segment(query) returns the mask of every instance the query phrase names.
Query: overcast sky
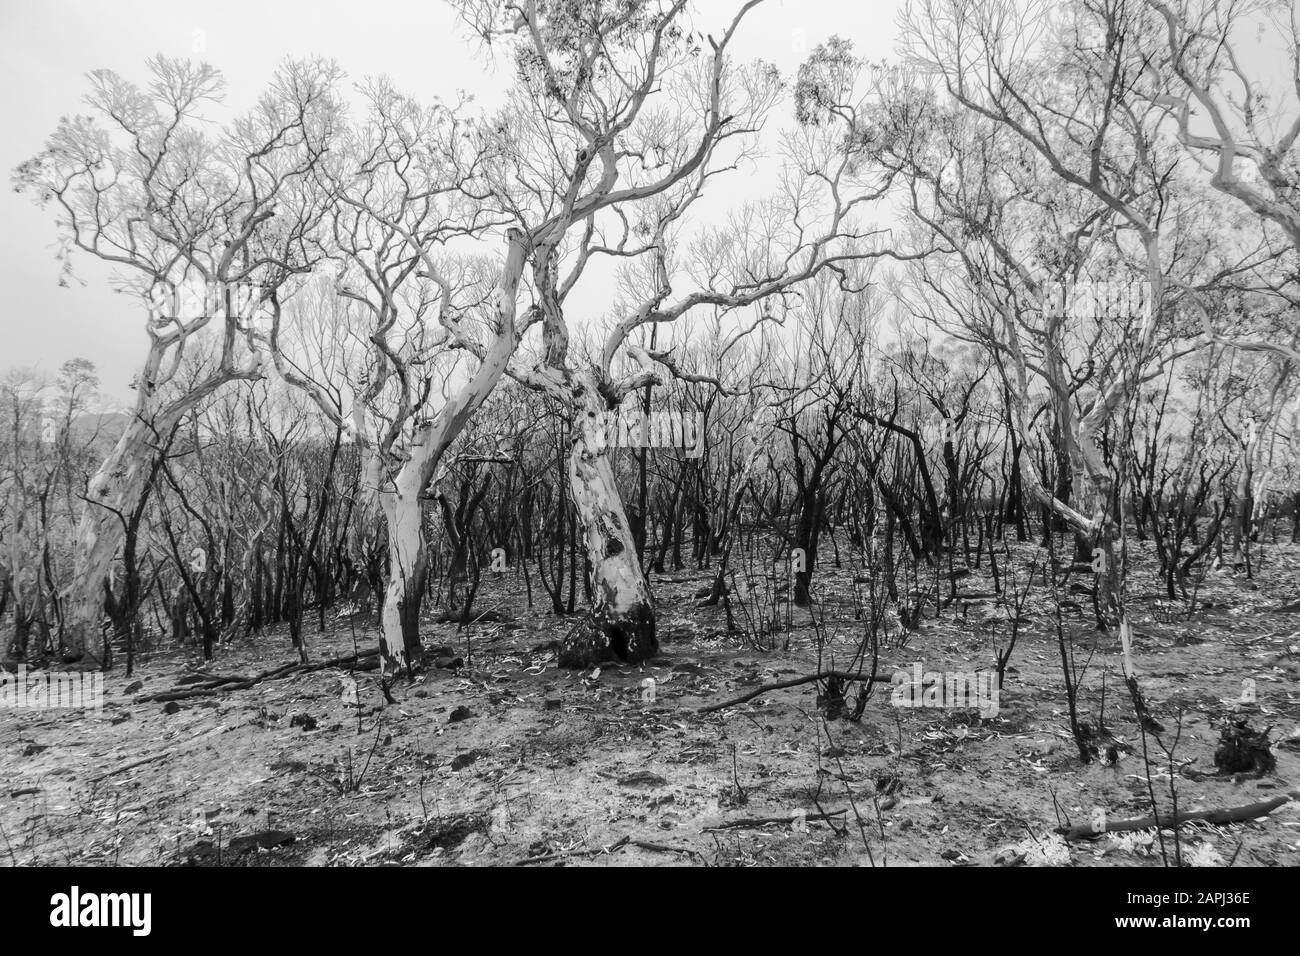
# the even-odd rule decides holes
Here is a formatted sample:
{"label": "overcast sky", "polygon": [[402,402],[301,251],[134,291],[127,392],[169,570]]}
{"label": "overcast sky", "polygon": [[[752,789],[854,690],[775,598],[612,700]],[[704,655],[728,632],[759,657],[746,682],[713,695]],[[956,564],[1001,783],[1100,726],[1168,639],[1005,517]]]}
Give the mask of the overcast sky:
{"label": "overcast sky", "polygon": [[[426,100],[467,89],[489,103],[507,78],[491,69],[444,3],[391,0],[229,0],[221,5],[177,0],[0,0],[0,166],[7,180],[15,165],[37,153],[61,115],[82,111],[88,70],[108,67],[133,80],[145,80],[145,58],[157,53],[208,60],[226,75],[229,107],[237,111],[249,107],[283,57],[317,54],[334,58],[352,79],[386,72],[398,87]],[[111,292],[108,270],[83,255],[75,260],[76,276],[85,283],[59,289],[53,210],[42,211],[27,197],[5,188],[0,205],[0,369],[31,365],[53,377],[62,361],[79,355],[97,363],[106,398],[129,401],[128,383],[148,348],[139,301]],[[851,4],[835,0],[767,0],[748,16],[733,45],[738,58],[763,57],[791,76],[808,49],[835,32],[853,39],[860,53],[879,60],[891,51],[898,0]],[[739,8],[738,0],[698,0],[698,28],[717,31]]]}

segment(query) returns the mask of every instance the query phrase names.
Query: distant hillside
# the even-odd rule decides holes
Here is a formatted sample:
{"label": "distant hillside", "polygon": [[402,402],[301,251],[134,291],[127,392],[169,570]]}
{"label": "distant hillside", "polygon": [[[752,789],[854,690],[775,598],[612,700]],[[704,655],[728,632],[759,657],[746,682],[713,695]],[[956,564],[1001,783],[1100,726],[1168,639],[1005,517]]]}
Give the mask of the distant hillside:
{"label": "distant hillside", "polygon": [[[121,411],[99,411],[82,413],[73,417],[71,424],[71,443],[77,447],[93,446],[106,449],[116,443],[125,430],[131,414]],[[62,418],[56,415],[44,415],[39,418],[29,419],[21,429],[25,440],[35,443],[50,443],[62,428]]]}
{"label": "distant hillside", "polygon": [[71,424],[72,437],[75,442],[89,441],[93,439],[114,443],[121,437],[130,419],[130,415],[126,411],[85,413],[75,416]]}

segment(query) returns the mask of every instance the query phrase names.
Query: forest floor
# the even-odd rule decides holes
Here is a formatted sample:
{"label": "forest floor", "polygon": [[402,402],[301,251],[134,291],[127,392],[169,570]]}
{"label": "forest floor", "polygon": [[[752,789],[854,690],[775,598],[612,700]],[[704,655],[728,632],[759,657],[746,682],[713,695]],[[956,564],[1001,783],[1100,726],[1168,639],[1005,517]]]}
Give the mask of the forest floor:
{"label": "forest floor", "polygon": [[[1086,600],[1067,603],[1063,621],[1079,662],[1090,659],[1079,693],[1085,720],[1114,734],[1100,761],[1082,765],[1070,731],[1053,601],[1041,585],[1032,592],[995,717],[968,710],[893,707],[889,685],[876,685],[859,720],[828,718],[814,683],[774,691],[711,714],[697,709],[818,668],[817,632],[824,634],[823,664],[847,665],[862,634],[852,610],[853,571],[822,568],[824,627],[812,628],[808,609],[793,609],[788,649],[758,650],[727,634],[723,609],[696,606],[710,571],[656,575],[662,654],[642,667],[612,665],[584,673],[557,669],[552,646],[575,622],[526,605],[521,581],[485,575],[475,606],[508,618],[459,632],[455,624],[424,624],[424,643],[453,645],[466,664],[395,685],[387,705],[376,673],[327,668],[164,704],[148,696],[191,687],[205,675],[257,674],[297,660],[280,633],[224,647],[206,664],[188,647],[152,653],[127,678],[120,668],[106,675],[103,711],[0,710],[0,860],[7,864],[152,865],[559,865],[1161,865],[1161,842],[1153,829],[1065,843],[1056,827],[1088,822],[1100,807],[1110,821],[1147,816],[1152,808],[1142,738],[1120,675],[1118,638],[1096,631]],[[1196,611],[1161,600],[1148,554],[1127,582],[1135,668],[1166,745],[1178,736],[1172,762],[1149,736],[1150,780],[1163,813],[1174,788],[1179,810],[1224,809],[1264,801],[1300,789],[1300,612],[1285,611],[1300,590],[1300,547],[1267,545],[1257,577],[1211,572],[1200,587]],[[993,668],[992,601],[959,600],[911,632],[889,633],[877,670],[973,671]],[[1180,836],[1185,863],[1300,866],[1300,799],[1248,823],[1187,825]],[[1217,772],[1213,756],[1223,722],[1244,718],[1270,732],[1277,768],[1261,776]],[[375,633],[344,617],[309,642],[312,661],[323,661],[374,645]],[[961,593],[991,592],[985,567],[959,582]],[[1256,702],[1242,701],[1244,679],[1255,680]],[[645,678],[655,678],[655,700],[642,700]]]}

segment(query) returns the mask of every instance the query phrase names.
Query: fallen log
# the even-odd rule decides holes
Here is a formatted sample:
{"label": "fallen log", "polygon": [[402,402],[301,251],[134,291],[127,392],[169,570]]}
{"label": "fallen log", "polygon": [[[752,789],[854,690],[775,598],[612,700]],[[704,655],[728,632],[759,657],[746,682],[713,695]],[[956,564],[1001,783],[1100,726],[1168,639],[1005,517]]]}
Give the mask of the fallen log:
{"label": "fallen log", "polygon": [[[1176,827],[1189,822],[1204,822],[1218,825],[1248,821],[1268,814],[1290,801],[1296,794],[1278,796],[1270,800],[1233,808],[1182,812],[1174,816],[1160,816],[1159,824],[1163,828]],[[1153,828],[1158,824],[1155,815],[1149,815],[1141,818],[1106,822],[1104,829],[1094,829],[1091,822],[1072,826],[1063,826],[1055,829],[1067,841],[1092,838],[1111,832],[1141,830]]]}
{"label": "fallen log", "polygon": [[353,654],[315,663],[291,663],[251,676],[239,675],[213,678],[205,683],[133,698],[135,703],[166,702],[227,693],[233,691],[247,689],[267,680],[283,679],[294,675],[312,672],[332,667],[340,667],[352,670],[369,670],[378,666],[377,656],[379,652],[378,647]]}
{"label": "fallen log", "polygon": [[625,836],[606,846],[581,850],[569,850],[553,851],[535,856],[526,857],[516,860],[513,865],[520,866],[566,859],[607,855],[629,847],[635,847],[651,852],[673,853],[693,857],[704,863],[704,856],[697,850],[635,839],[629,836]]}
{"label": "fallen log", "polygon": [[[739,818],[703,828],[703,832],[711,832],[735,829],[744,829],[759,828],[770,825],[791,825],[795,819],[794,815],[776,817],[750,818]],[[810,822],[820,821],[829,822],[834,818],[848,813],[848,808],[824,812],[812,813],[807,813],[805,819]]]}
{"label": "fallen log", "polygon": [[843,682],[889,683],[892,678],[873,674],[855,673],[833,670],[829,670],[786,680],[765,684],[747,693],[723,702],[698,708],[696,712],[700,714],[706,714],[741,704],[771,691],[793,687],[821,680],[836,678]]}

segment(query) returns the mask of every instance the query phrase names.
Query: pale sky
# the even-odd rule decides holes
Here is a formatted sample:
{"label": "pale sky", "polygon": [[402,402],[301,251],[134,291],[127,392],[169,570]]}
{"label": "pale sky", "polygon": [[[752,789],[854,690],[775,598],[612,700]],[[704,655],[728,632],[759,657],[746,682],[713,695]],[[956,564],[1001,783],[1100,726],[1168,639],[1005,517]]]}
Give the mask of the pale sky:
{"label": "pale sky", "polygon": [[[488,103],[509,77],[491,70],[448,6],[433,0],[366,0],[230,0],[222,5],[176,0],[0,0],[0,164],[7,188],[14,167],[39,151],[61,115],[84,111],[85,73],[107,67],[132,80],[145,80],[144,60],[156,53],[207,60],[225,73],[228,107],[237,112],[249,106],[285,56],[321,55],[335,59],[351,81],[386,72],[399,88],[428,101],[466,88]],[[5,188],[0,197],[0,371],[15,366],[32,366],[53,378],[63,360],[85,357],[97,364],[106,398],[127,403],[131,394],[127,385],[148,348],[140,301],[111,291],[108,270],[85,255],[75,257],[75,275],[86,283],[59,289],[54,211],[38,209],[29,197]],[[848,4],[839,0],[767,0],[748,15],[732,46],[739,59],[763,58],[790,77],[810,49],[836,32],[853,40],[858,54],[883,60],[892,50],[898,0]],[[697,28],[718,32],[740,7],[738,0],[697,0]]]}

